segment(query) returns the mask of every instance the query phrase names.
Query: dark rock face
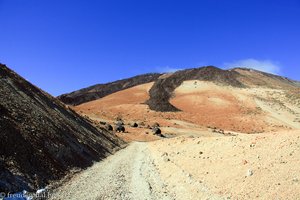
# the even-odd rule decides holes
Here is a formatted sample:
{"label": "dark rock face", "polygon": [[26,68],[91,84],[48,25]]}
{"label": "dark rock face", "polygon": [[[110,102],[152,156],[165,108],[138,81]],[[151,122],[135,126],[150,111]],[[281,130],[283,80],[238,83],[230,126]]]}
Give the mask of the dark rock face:
{"label": "dark rock face", "polygon": [[162,79],[158,79],[150,90],[150,99],[146,102],[152,110],[164,112],[175,112],[180,110],[175,107],[169,103],[170,98],[172,97],[173,91],[185,81],[190,80],[212,81],[213,82],[232,86],[237,87],[244,87],[244,85],[236,79],[240,74],[234,71],[223,70],[212,66],[205,67],[178,71],[176,72],[166,78]]}
{"label": "dark rock face", "polygon": [[119,91],[142,84],[152,82],[157,80],[161,74],[155,73],[149,73],[151,74],[146,74],[137,76],[130,78],[109,83],[105,84],[100,84],[96,85],[76,91],[73,92],[68,94],[65,94],[58,96],[58,100],[59,99],[63,102],[70,105],[78,105],[87,102],[95,100],[106,96]]}
{"label": "dark rock face", "polygon": [[48,184],[50,180],[56,180],[61,178],[68,173],[69,170],[76,168],[85,168],[91,165],[94,161],[98,161],[104,158],[125,144],[125,143],[103,129],[98,129],[93,126],[87,121],[59,101],[28,82],[9,69],[4,65],[0,65],[0,191],[13,192],[25,190],[30,190],[43,187]]}

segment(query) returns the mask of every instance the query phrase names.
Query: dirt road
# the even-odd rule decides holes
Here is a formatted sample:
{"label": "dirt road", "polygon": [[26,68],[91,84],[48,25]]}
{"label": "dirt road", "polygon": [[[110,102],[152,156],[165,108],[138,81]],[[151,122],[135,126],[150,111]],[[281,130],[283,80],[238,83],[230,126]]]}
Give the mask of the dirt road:
{"label": "dirt road", "polygon": [[139,143],[132,143],[129,147],[120,151],[102,162],[97,163],[90,168],[77,175],[67,183],[56,191],[52,199],[129,199],[174,199],[162,181],[156,169],[148,149],[148,145],[145,143]]}
{"label": "dirt road", "polygon": [[211,200],[222,199],[300,199],[300,176],[299,172],[300,160],[300,131],[295,131],[259,134],[239,134],[235,136],[187,137],[182,136],[153,142],[133,142],[126,148],[85,170],[77,174],[54,192],[53,199],[78,199],[82,200],[105,199],[124,200],[131,199],[135,200],[154,199],[182,199],[186,200],[199,199],[207,199]]}

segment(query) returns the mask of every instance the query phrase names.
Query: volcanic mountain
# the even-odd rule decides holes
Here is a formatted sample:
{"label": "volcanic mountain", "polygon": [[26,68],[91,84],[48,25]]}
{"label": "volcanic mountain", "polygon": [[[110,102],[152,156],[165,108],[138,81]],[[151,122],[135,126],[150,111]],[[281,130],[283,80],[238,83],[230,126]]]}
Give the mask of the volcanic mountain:
{"label": "volcanic mountain", "polygon": [[64,94],[58,97],[60,100],[67,104],[72,105],[77,105],[94,100],[104,97],[110,94],[136,86],[142,84],[151,82],[156,81],[161,74],[155,73],[151,73],[147,74],[141,75],[126,79],[120,80],[105,84],[99,84],[86,88],[75,91],[68,94]]}
{"label": "volcanic mountain", "polygon": [[98,161],[111,154],[125,144],[125,143],[104,129],[96,128],[87,120],[83,118],[75,112],[55,98],[30,83],[2,64],[0,66],[0,173],[0,191],[12,192],[37,189],[46,186],[50,181],[60,179],[73,169],[82,169],[92,165],[94,161]]}
{"label": "volcanic mountain", "polygon": [[[277,130],[300,129],[300,107],[299,82],[283,77],[251,69],[243,68],[238,68],[225,70],[212,66],[205,67],[183,70],[172,73],[156,74],[153,79],[149,79],[145,82],[135,81],[134,77],[128,80],[137,84],[131,84],[129,88],[124,89],[121,84],[115,90],[115,83],[102,85],[103,90],[93,91],[98,98],[81,104],[71,103],[76,105],[74,109],[84,115],[87,115],[93,119],[111,121],[119,117],[126,119],[128,121],[137,121],[143,124],[150,125],[155,122],[160,123],[165,133],[178,135],[179,134],[193,133],[196,130],[224,130],[230,132],[252,133],[271,132]],[[84,89],[85,92],[77,91],[70,94],[63,95],[58,98],[67,103],[63,97],[76,94],[84,99],[88,90]]]}

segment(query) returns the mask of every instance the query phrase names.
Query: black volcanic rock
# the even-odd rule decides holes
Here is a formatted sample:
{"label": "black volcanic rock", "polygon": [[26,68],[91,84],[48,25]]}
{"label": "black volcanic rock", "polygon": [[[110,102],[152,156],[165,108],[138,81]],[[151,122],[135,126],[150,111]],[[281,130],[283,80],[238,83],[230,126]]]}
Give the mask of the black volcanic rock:
{"label": "black volcanic rock", "polygon": [[125,144],[125,143],[114,136],[104,129],[97,129],[84,119],[59,101],[28,82],[9,69],[4,65],[0,64],[0,191],[12,192],[37,189],[46,185],[52,180],[60,179],[72,169],[81,169],[92,165],[93,161],[98,161],[104,158]]}
{"label": "black volcanic rock", "polygon": [[175,107],[168,102],[172,96],[174,90],[181,85],[184,81],[191,80],[211,81],[213,82],[236,87],[244,87],[244,85],[236,79],[240,74],[234,71],[223,70],[213,66],[206,66],[208,67],[197,68],[185,70],[178,71],[165,78],[158,79],[150,90],[150,99],[146,102],[152,110],[163,112],[175,112],[180,110]]}
{"label": "black volcanic rock", "polygon": [[57,97],[59,99],[63,102],[70,105],[78,105],[86,102],[93,101],[119,91],[142,84],[152,82],[157,80],[161,74],[155,73],[151,73],[147,74],[141,75],[126,79],[120,80],[113,82],[104,84],[100,84],[96,85],[86,88],[78,90],[68,94],[64,94]]}

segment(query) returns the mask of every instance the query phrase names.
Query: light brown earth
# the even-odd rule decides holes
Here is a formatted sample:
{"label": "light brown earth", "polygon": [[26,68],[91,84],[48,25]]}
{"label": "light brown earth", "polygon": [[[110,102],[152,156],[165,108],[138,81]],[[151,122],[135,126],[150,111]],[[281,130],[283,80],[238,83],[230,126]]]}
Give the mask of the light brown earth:
{"label": "light brown earth", "polygon": [[231,136],[191,137],[183,136],[146,143],[134,142],[128,147],[77,175],[54,192],[53,199],[181,199],[189,200],[198,199],[276,199],[292,200],[300,199],[300,131],[294,131],[266,134],[239,134],[235,136]]}

